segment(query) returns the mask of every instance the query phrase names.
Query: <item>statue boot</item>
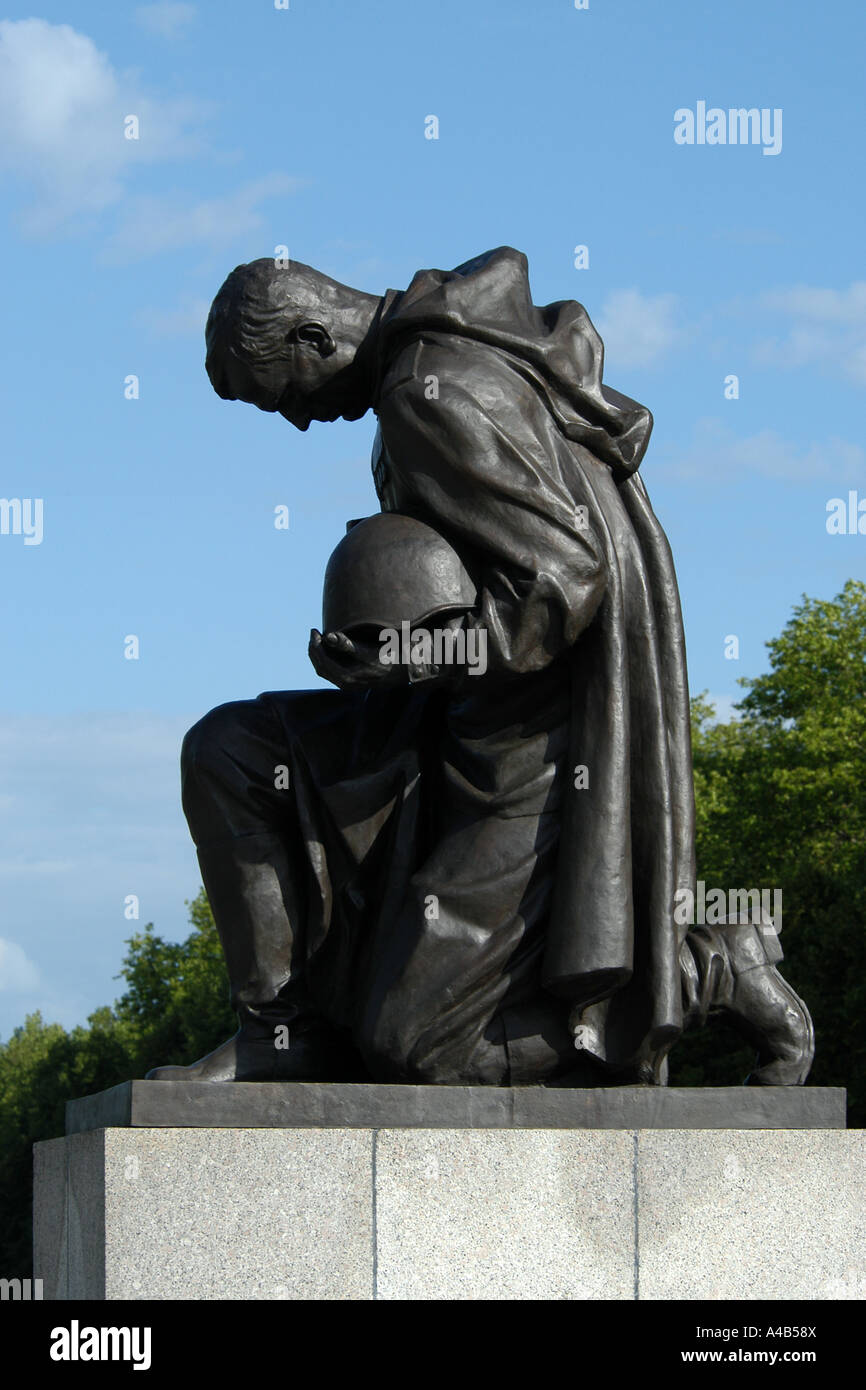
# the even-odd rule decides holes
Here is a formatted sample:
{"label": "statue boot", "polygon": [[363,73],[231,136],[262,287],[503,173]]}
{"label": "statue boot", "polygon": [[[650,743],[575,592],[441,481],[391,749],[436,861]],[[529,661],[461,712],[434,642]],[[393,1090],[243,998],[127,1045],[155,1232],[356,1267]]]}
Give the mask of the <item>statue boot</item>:
{"label": "statue boot", "polygon": [[231,986],[231,998],[241,1024],[237,1033],[206,1056],[188,1066],[168,1065],[151,1069],[145,1079],[201,1081],[354,1080],[359,1067],[357,1056],[340,1032],[327,1023],[311,1000],[292,958],[300,916],[287,849],[278,835],[264,833],[227,840],[197,851],[202,876],[224,952]]}
{"label": "statue boot", "polygon": [[756,1065],[745,1084],[778,1086],[801,1085],[806,1081],[814,1056],[814,1030],[807,1007],[776,968],[783,955],[772,920],[763,914],[760,925],[746,916],[714,926],[699,926],[689,930],[680,955],[686,1026],[701,1026],[710,1014],[724,1014],[742,1037],[757,1048]]}

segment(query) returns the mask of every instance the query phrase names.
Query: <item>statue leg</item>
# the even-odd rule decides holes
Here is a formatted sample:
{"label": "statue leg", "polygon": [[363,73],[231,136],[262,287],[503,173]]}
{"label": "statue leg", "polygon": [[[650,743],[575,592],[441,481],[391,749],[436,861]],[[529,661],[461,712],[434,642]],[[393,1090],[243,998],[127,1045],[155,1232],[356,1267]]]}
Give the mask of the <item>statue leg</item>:
{"label": "statue leg", "polygon": [[429,835],[398,901],[377,920],[356,1040],[375,1079],[428,1084],[513,1085],[546,1082],[582,1064],[567,1026],[568,1004],[545,993],[540,980],[559,849],[562,805],[570,745],[571,692],[568,666],[560,661],[535,674],[450,700],[444,705],[423,795]]}
{"label": "statue leg", "polygon": [[162,1066],[148,1073],[149,1079],[207,1081],[351,1078],[353,1068],[340,1034],[325,1023],[310,999],[303,980],[301,885],[303,869],[293,807],[288,791],[275,790],[275,767],[286,758],[282,729],[260,702],[248,700],[219,707],[194,726],[185,739],[181,759],[184,807],[197,848],[202,877],[225,955],[233,1004],[239,1016],[240,1030],[216,1050],[190,1066]]}
{"label": "statue leg", "polygon": [[446,834],[411,880],[396,916],[379,922],[357,1042],[375,1080],[431,1084],[502,1085],[539,1083],[576,1068],[580,1062],[567,1026],[568,1004],[545,995],[540,980],[554,859],[559,835],[558,816],[552,814],[529,816],[488,816],[463,824]]}
{"label": "statue leg", "polygon": [[739,1033],[757,1049],[757,1066],[747,1079],[747,1085],[803,1085],[814,1057],[814,1033],[808,1009],[775,967],[783,955],[770,921],[758,925],[745,918],[714,926],[698,926],[689,931],[680,954],[686,1026],[701,1026],[711,1014],[724,1014]]}

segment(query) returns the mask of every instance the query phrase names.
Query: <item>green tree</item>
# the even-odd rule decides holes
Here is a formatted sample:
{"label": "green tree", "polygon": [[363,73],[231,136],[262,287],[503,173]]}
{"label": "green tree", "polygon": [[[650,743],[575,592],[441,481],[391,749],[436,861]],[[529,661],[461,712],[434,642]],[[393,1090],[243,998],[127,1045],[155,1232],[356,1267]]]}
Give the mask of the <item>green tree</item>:
{"label": "green tree", "polygon": [[[810,1007],[816,1026],[816,1058],[810,1080],[815,1084],[848,1086],[851,1124],[866,1122],[866,909],[863,887],[866,851],[866,584],[851,580],[831,602],[803,597],[780,636],[769,642],[770,672],[740,682],[748,691],[737,707],[739,717],[726,724],[712,724],[712,708],[703,696],[692,702],[697,829],[698,876],[713,886],[781,888],[783,895],[783,972]],[[729,1048],[733,1035],[709,1030],[681,1043],[672,1060],[672,1079],[688,1085],[698,1074],[714,1085],[741,1079],[750,1054]]]}
{"label": "green tree", "polygon": [[89,1016],[88,1025],[67,1031],[59,1024],[46,1024],[39,1013],[29,1016],[0,1047],[0,1267],[5,1277],[28,1277],[31,1264],[32,1144],[63,1135],[66,1100],[95,1093],[134,1077],[163,1062],[190,1063],[234,1031],[234,1017],[228,1002],[228,986],[220,946],[204,890],[188,905],[193,931],[183,943],[168,943],[155,934],[151,923],[130,939],[120,972],[128,988],[113,1008],[102,1007]]}
{"label": "green tree", "polygon": [[209,1051],[233,1032],[237,1025],[228,997],[228,983],[221,947],[204,889],[189,906],[193,931],[183,943],[168,943],[154,933],[152,923],[130,939],[121,974],[129,987],[114,1007],[116,1019],[129,1036],[135,1075],[142,1075],[153,1066],[172,1063],[187,1064]]}

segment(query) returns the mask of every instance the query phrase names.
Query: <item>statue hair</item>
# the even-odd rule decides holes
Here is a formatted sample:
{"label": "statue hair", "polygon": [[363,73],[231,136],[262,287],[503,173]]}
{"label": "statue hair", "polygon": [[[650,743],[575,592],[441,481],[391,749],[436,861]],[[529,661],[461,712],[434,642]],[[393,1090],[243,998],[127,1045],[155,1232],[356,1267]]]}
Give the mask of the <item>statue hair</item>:
{"label": "statue hair", "polygon": [[311,312],[314,305],[320,306],[328,280],[301,262],[291,262],[286,266],[277,266],[272,258],[263,258],[236,267],[229,275],[215,297],[209,313],[205,332],[207,347],[206,369],[216,389],[221,360],[228,352],[252,367],[269,365],[283,358],[287,336],[298,319]]}

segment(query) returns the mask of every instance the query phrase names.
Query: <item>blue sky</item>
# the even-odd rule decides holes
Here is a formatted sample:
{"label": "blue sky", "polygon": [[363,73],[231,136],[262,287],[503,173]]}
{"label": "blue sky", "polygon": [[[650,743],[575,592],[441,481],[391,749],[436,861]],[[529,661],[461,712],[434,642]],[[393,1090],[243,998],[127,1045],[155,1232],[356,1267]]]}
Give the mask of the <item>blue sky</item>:
{"label": "blue sky", "polygon": [[[849,577],[864,578],[866,535],[827,535],[827,500],[866,487],[861,427],[866,376],[866,287],[862,190],[864,6],[849,0],[819,7],[801,0],[729,0],[725,5],[614,0],[441,0],[434,6],[387,0],[208,0],[207,4],[44,3],[6,4],[0,26],[0,244],[4,267],[1,497],[43,500],[42,543],[0,533],[0,1037],[36,1008],[68,1025],[115,997],[125,938],[148,919],[170,938],[187,934],[185,901],[199,889],[197,867],[180,808],[176,761],[182,732],[212,705],[268,690],[320,686],[305,656],[310,627],[319,624],[321,572],[346,520],[377,509],[368,466],[374,418],[296,431],[277,417],[216,399],[203,372],[202,328],[210,300],[233,265],[288,246],[291,255],[368,292],[404,287],[418,267],[448,267],[504,243],[527,252],[536,303],[574,297],[584,303],[606,341],[606,381],[651,407],[657,423],[642,474],[673,546],[683,599],[692,691],[710,690],[726,717],[740,678],[766,669],[765,642],[780,630],[802,593],[831,598]],[[698,106],[782,111],[781,147],[675,143],[675,112]],[[274,507],[289,507],[289,530],[274,529]],[[139,922],[123,917],[128,894],[139,897]],[[139,660],[124,659],[124,638],[139,637]],[[575,268],[575,246],[589,247],[589,268]],[[739,377],[739,398],[725,399],[725,377]],[[138,140],[123,137],[128,115],[139,118]],[[739,638],[739,659],[725,659],[727,636]],[[428,116],[439,118],[438,140],[424,138]],[[138,400],[123,394],[129,375],[139,378]]]}

